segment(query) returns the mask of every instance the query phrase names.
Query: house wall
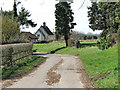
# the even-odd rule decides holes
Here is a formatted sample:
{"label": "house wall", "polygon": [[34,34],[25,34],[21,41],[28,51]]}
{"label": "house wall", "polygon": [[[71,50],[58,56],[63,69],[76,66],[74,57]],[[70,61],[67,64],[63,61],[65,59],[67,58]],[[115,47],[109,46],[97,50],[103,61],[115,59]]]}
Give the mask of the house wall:
{"label": "house wall", "polygon": [[41,27],[40,29],[45,35],[45,39],[48,39],[48,35],[49,36],[45,30]]}
{"label": "house wall", "polygon": [[[37,39],[41,41],[46,40],[50,38],[54,37],[54,35],[48,35],[46,31],[41,27],[40,26],[40,30],[44,33],[45,37],[45,39],[43,35],[39,30],[35,35],[39,38]],[[39,33],[40,37],[37,36]]]}
{"label": "house wall", "polygon": [[[39,31],[35,34],[38,38],[39,39],[38,40],[42,41],[45,40],[43,35],[39,32],[41,31]],[[40,36],[38,37],[38,35],[39,33]]]}

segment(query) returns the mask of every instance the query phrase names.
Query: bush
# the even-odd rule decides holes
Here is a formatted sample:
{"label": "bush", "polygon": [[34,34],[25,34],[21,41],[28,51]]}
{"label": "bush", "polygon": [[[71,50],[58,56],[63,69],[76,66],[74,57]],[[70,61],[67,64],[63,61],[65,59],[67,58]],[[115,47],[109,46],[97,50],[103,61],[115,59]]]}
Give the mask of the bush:
{"label": "bush", "polygon": [[111,46],[110,39],[111,35],[109,34],[107,34],[106,37],[104,37],[100,35],[99,39],[100,37],[100,39],[101,40],[97,41],[97,44],[98,48],[102,50],[107,49]]}
{"label": "bush", "polygon": [[70,47],[75,46],[75,40],[73,39],[68,39],[68,46]]}
{"label": "bush", "polygon": [[49,43],[46,41],[41,41],[41,43]]}
{"label": "bush", "polygon": [[28,64],[24,61],[17,64],[18,67],[25,66]]}
{"label": "bush", "polygon": [[27,43],[31,41],[29,41],[24,39],[22,35],[20,33],[20,25],[18,23],[17,19],[13,18],[13,16],[8,14],[3,14],[2,17],[2,44],[6,44],[19,43],[24,43],[28,42]]}
{"label": "bush", "polygon": [[20,31],[19,26],[17,22],[18,21],[14,19],[13,21],[12,16],[4,16],[3,14],[2,19],[2,43],[10,43],[14,41],[19,38],[19,35]]}

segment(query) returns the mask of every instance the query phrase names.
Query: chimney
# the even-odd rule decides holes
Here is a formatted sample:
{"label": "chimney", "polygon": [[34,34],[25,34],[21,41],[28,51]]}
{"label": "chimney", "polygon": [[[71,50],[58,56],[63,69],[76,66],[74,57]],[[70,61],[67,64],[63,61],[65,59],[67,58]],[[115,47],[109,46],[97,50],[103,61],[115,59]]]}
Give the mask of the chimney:
{"label": "chimney", "polygon": [[46,24],[47,23],[43,22],[43,26],[46,26]]}

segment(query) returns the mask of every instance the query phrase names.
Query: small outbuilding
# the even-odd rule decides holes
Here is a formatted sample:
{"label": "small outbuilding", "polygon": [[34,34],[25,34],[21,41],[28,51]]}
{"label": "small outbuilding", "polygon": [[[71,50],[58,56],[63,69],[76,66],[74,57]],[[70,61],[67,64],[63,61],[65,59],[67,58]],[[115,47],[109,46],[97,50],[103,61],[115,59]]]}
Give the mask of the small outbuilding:
{"label": "small outbuilding", "polygon": [[38,39],[35,35],[30,32],[21,32],[24,38],[31,41],[37,42],[38,40]]}

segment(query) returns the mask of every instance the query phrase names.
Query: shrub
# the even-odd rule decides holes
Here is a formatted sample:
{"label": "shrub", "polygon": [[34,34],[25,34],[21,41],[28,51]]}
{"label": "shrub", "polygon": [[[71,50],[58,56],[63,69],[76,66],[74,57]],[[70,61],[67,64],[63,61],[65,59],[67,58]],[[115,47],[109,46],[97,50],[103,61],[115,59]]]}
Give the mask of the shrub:
{"label": "shrub", "polygon": [[75,46],[75,40],[73,39],[68,39],[68,46],[70,47]]}
{"label": "shrub", "polygon": [[31,41],[25,39],[24,38],[20,33],[20,26],[17,20],[18,19],[13,18],[13,16],[8,14],[3,14],[2,17],[2,44],[6,44],[19,43],[24,43],[28,42],[27,43]]}
{"label": "shrub", "polygon": [[14,19],[14,21],[11,16],[6,16],[8,15],[5,16],[4,14],[2,17],[2,43],[10,43],[14,41],[19,38],[19,35],[20,31],[19,26],[17,22],[18,21]]}
{"label": "shrub", "polygon": [[27,64],[27,63],[23,61],[23,62],[18,63],[17,66],[19,67],[28,65]]}
{"label": "shrub", "polygon": [[97,45],[99,49],[103,50],[106,49],[107,49],[113,44],[109,41],[112,41],[110,39],[111,35],[109,34],[107,34],[106,37],[104,37],[101,35],[100,34],[99,41],[97,41]]}

